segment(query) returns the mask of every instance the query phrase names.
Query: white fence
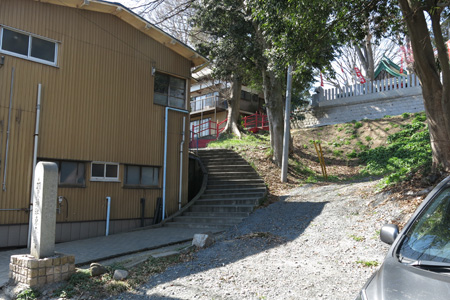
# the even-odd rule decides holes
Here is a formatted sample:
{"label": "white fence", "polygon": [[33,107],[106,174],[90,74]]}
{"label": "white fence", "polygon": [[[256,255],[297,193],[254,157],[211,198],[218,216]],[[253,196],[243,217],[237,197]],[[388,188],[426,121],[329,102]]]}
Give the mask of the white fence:
{"label": "white fence", "polygon": [[351,86],[347,86],[342,88],[336,88],[323,90],[323,95],[319,95],[319,101],[328,101],[337,99],[342,98],[351,97],[370,94],[377,93],[394,90],[412,88],[416,87],[420,85],[418,78],[415,74],[412,74],[400,77],[367,82],[364,84],[356,84]]}

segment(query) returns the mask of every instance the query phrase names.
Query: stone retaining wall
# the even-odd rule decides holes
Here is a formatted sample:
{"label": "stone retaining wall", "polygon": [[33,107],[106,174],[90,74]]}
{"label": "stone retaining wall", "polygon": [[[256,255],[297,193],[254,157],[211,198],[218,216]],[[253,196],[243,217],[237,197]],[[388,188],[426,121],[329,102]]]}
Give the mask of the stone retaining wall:
{"label": "stone retaining wall", "polygon": [[421,86],[411,88],[394,90],[382,92],[339,99],[329,100],[323,100],[323,98],[313,102],[313,105],[306,110],[301,112],[306,118],[302,121],[291,121],[291,128],[303,128],[346,123],[354,120],[371,119],[376,119],[384,117],[386,115],[400,115],[405,112],[412,113],[424,111],[424,107]]}

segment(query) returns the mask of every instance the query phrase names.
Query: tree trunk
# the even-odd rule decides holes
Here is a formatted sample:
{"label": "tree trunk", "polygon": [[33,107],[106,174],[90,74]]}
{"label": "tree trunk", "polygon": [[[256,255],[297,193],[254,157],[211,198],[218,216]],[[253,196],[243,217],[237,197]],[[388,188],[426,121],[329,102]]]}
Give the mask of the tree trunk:
{"label": "tree trunk", "polygon": [[355,49],[358,55],[360,61],[366,73],[366,77],[371,81],[375,80],[374,79],[374,61],[372,45],[371,41],[372,37],[372,35],[368,32],[365,39],[364,45],[363,45],[362,49],[365,53],[362,52],[360,47],[357,45],[355,45]]}
{"label": "tree trunk", "polygon": [[231,94],[227,102],[228,106],[227,113],[227,122],[225,127],[222,133],[232,133],[236,135],[240,139],[242,136],[238,123],[240,114],[240,104],[242,84],[242,79],[238,76],[233,76],[231,84]]}
{"label": "tree trunk", "polygon": [[269,121],[270,137],[271,146],[273,150],[273,161],[277,166],[281,167],[282,163],[283,147],[284,124],[283,109],[284,108],[282,94],[282,80],[276,77],[276,75],[273,71],[263,70],[263,77],[264,95],[268,119]]}
{"label": "tree trunk", "polygon": [[443,79],[444,85],[441,84],[440,79],[439,72],[436,66],[433,50],[427,25],[423,10],[419,7],[420,3],[406,0],[398,0],[409,32],[415,63],[416,70],[421,81],[422,89],[430,136],[432,151],[432,170],[434,174],[440,168],[446,171],[450,171],[450,97],[449,93],[450,83],[450,72],[448,60],[440,29],[436,28],[439,24],[439,18],[432,17],[433,28],[434,34],[441,34],[436,41],[439,57],[442,67],[448,69],[443,72]]}

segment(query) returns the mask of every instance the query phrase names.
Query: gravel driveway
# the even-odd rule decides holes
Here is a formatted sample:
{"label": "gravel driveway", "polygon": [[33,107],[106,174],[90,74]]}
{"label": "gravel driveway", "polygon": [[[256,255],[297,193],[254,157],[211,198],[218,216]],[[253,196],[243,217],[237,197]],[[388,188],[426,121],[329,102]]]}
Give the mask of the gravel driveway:
{"label": "gravel driveway", "polygon": [[196,252],[194,260],[171,267],[164,272],[153,277],[134,294],[126,293],[114,297],[114,299],[354,299],[360,289],[367,279],[379,266],[365,266],[381,263],[388,247],[379,241],[378,235],[380,227],[401,213],[400,209],[390,202],[383,206],[374,208],[374,204],[383,201],[383,195],[373,194],[377,181],[349,184],[337,184],[325,186],[306,186],[295,189],[281,201],[257,210],[239,226],[227,232],[212,247]]}

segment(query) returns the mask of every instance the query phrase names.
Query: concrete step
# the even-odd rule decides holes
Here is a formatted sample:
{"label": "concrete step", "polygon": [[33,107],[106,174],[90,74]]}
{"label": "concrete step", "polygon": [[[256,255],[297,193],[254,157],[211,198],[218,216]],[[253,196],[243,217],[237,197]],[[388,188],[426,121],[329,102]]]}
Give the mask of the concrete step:
{"label": "concrete step", "polygon": [[237,185],[248,184],[252,185],[257,184],[265,185],[264,181],[261,179],[252,178],[242,179],[229,179],[231,178],[219,179],[215,178],[211,179],[208,175],[208,180],[207,185],[208,187],[213,186],[232,186]]}
{"label": "concrete step", "polygon": [[238,224],[244,219],[241,217],[205,217],[185,216],[174,217],[174,222],[188,223],[193,224],[191,223],[202,224]]}
{"label": "concrete step", "polygon": [[218,224],[198,223],[178,222],[169,222],[164,225],[165,226],[179,228],[197,228],[202,230],[202,232],[207,232],[209,228],[210,229],[213,229],[217,231],[223,230],[224,231],[231,227],[236,226],[236,224]]}
{"label": "concrete step", "polygon": [[254,205],[242,205],[238,206],[234,205],[203,205],[198,204],[191,206],[189,209],[190,212],[216,212],[239,213],[244,212],[249,213],[253,211],[254,207]]}
{"label": "concrete step", "polygon": [[253,168],[251,166],[247,165],[246,166],[240,165],[225,165],[221,166],[209,166],[207,167],[208,173],[212,173],[229,172],[255,172]]}
{"label": "concrete step", "polygon": [[233,217],[239,217],[243,218],[247,217],[251,213],[247,212],[186,212],[182,215],[192,217],[218,217],[222,218]]}
{"label": "concrete step", "polygon": [[255,175],[259,176],[257,172],[256,172],[251,168],[246,168],[244,171],[234,170],[233,169],[229,170],[225,170],[217,171],[219,170],[213,171],[208,171],[208,174],[211,176],[230,176],[249,175]]}
{"label": "concrete step", "polygon": [[199,155],[201,159],[206,159],[204,160],[211,159],[220,159],[235,158],[242,158],[239,154],[232,152],[228,152],[224,153],[219,153],[207,154],[203,154]]}
{"label": "concrete step", "polygon": [[254,198],[258,198],[258,199],[264,196],[264,192],[254,192],[252,193],[214,193],[204,194],[198,199],[212,199],[210,200],[217,199],[241,199]]}
{"label": "concrete step", "polygon": [[225,194],[229,195],[233,194],[254,193],[258,194],[267,192],[266,191],[266,186],[254,187],[242,186],[244,187],[232,188],[213,188],[207,187],[203,195],[216,194]]}
{"label": "concrete step", "polygon": [[212,190],[224,190],[253,189],[266,189],[266,185],[263,183],[259,183],[257,182],[253,183],[249,182],[251,183],[233,183],[213,184],[208,184],[207,186],[207,190],[211,189]]}
{"label": "concrete step", "polygon": [[202,162],[207,165],[233,165],[244,164],[248,162],[240,156],[235,156],[233,157],[228,157],[214,158],[210,158],[204,159],[206,158],[201,158]]}
{"label": "concrete step", "polygon": [[237,173],[219,174],[208,174],[208,179],[211,180],[220,180],[225,179],[223,180],[232,179],[236,180],[245,179],[258,179],[260,178],[258,174],[255,173],[241,172],[240,173],[236,172]]}
{"label": "concrete step", "polygon": [[219,199],[221,198],[217,199],[200,199],[192,206],[201,205],[249,205],[254,207],[258,204],[259,198],[234,198],[236,199],[230,198],[225,198]]}

